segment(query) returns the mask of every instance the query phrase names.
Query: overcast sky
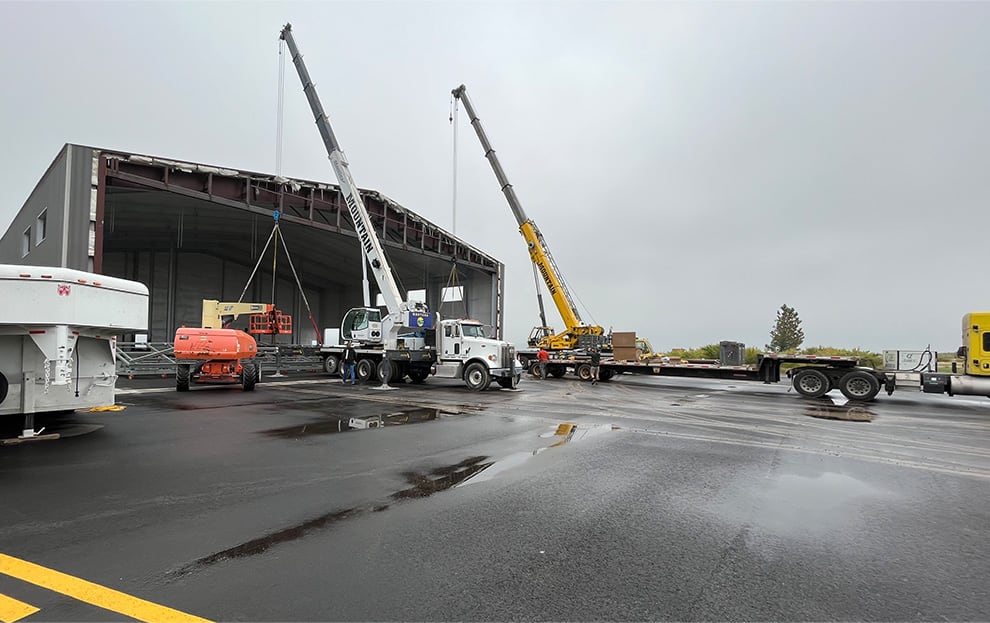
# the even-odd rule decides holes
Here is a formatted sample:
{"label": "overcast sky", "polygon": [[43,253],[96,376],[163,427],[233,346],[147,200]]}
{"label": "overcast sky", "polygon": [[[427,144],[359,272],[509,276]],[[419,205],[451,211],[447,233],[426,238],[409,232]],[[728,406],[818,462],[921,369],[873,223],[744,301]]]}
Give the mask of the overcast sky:
{"label": "overcast sky", "polygon": [[[955,350],[963,312],[990,309],[990,125],[990,3],[660,2],[436,2],[214,3],[0,3],[0,138],[0,224],[4,229],[64,143],[73,142],[264,172],[275,171],[278,32],[289,20],[359,186],[374,188],[446,229],[452,226],[452,131],[448,119],[451,89],[464,82],[523,206],[545,235],[586,321],[647,336],[659,350],[734,339],[763,348],[781,303],[798,309],[809,346]],[[462,110],[458,141],[457,235],[506,263],[506,337],[521,345],[538,318],[531,264],[511,213]],[[283,175],[336,182],[291,64],[286,69]],[[550,308],[551,323],[561,330],[560,316]]]}

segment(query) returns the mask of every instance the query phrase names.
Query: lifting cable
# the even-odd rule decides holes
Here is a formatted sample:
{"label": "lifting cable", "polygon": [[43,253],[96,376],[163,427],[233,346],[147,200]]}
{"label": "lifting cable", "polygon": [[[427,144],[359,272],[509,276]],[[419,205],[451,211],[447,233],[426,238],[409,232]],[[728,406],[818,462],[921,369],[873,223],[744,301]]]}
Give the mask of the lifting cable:
{"label": "lifting cable", "polygon": [[317,344],[323,345],[322,336],[319,331],[311,308],[293,263],[279,225],[280,213],[277,209],[273,214],[275,223],[271,233],[237,301],[238,303],[242,301],[262,262],[269,246],[275,241],[273,263],[272,305],[275,305],[275,285],[277,281],[277,275],[276,271],[277,265],[278,239],[282,239],[282,245],[288,261],[298,289],[308,313],[311,323],[316,334]]}
{"label": "lifting cable", "polygon": [[[457,123],[459,108],[459,100],[452,95],[450,104],[449,121],[452,127],[452,218],[451,235],[456,236],[457,178],[458,161],[457,148]],[[458,288],[457,257],[457,249],[456,240],[453,240],[454,247],[452,255],[452,264],[445,292],[451,292],[451,288]],[[442,308],[446,301],[442,293],[439,307]],[[467,314],[467,305],[464,301],[465,316]],[[463,302],[463,293],[461,298]]]}
{"label": "lifting cable", "polygon": [[280,38],[278,46],[278,80],[276,114],[276,134],[275,157],[275,166],[276,176],[281,177],[282,171],[283,118],[284,116],[284,96],[285,56],[283,52],[285,43],[284,39]]}

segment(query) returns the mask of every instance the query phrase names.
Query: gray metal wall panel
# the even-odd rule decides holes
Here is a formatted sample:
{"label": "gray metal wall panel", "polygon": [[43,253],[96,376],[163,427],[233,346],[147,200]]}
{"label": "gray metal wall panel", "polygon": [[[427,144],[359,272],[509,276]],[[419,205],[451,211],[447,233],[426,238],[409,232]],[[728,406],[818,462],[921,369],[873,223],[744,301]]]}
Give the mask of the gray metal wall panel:
{"label": "gray metal wall panel", "polygon": [[[9,228],[0,240],[0,260],[4,263],[43,266],[61,266],[61,258],[67,151],[69,146],[67,144],[57,156],[13,220]],[[44,241],[36,245],[35,240],[36,219],[47,208],[46,236]],[[22,239],[24,231],[31,227],[31,248],[27,256],[22,256]]]}
{"label": "gray metal wall panel", "polygon": [[[174,327],[170,326],[169,317],[171,296],[170,295],[170,262],[171,254],[167,252],[148,253],[151,257],[151,265],[150,270],[151,280],[148,284],[150,295],[150,306],[149,339],[154,342],[172,341],[174,337]],[[104,260],[104,268],[106,265],[106,254]]]}
{"label": "gray metal wall panel", "polygon": [[69,210],[67,248],[67,266],[78,270],[92,270],[89,264],[89,245],[91,205],[95,198],[95,190],[92,185],[93,149],[69,144],[71,152],[69,186]]}

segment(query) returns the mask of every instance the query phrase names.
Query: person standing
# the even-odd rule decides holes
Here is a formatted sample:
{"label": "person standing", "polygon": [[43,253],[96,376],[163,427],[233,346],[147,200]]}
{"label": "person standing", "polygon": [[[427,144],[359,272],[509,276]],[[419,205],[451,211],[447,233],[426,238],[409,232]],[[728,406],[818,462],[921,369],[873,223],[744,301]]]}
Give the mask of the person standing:
{"label": "person standing", "polygon": [[597,347],[593,347],[590,351],[591,379],[592,385],[596,385],[599,379],[599,370],[601,355],[599,350]]}
{"label": "person standing", "polygon": [[549,354],[545,348],[541,347],[537,355],[539,364],[540,372],[540,379],[546,379],[547,375],[547,366],[549,359]]}
{"label": "person standing", "polygon": [[350,380],[350,384],[355,385],[355,374],[356,352],[352,345],[352,341],[347,341],[345,347],[343,354],[342,379],[346,384],[348,376]]}

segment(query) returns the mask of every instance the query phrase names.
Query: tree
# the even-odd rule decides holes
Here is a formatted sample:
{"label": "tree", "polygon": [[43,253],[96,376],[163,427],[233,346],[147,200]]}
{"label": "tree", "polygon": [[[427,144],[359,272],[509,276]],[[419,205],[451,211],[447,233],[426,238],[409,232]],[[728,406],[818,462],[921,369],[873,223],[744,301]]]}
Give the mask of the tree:
{"label": "tree", "polygon": [[795,350],[804,342],[804,334],[801,328],[801,321],[795,309],[784,304],[777,312],[776,322],[771,331],[771,341],[766,347],[769,352],[781,352]]}

